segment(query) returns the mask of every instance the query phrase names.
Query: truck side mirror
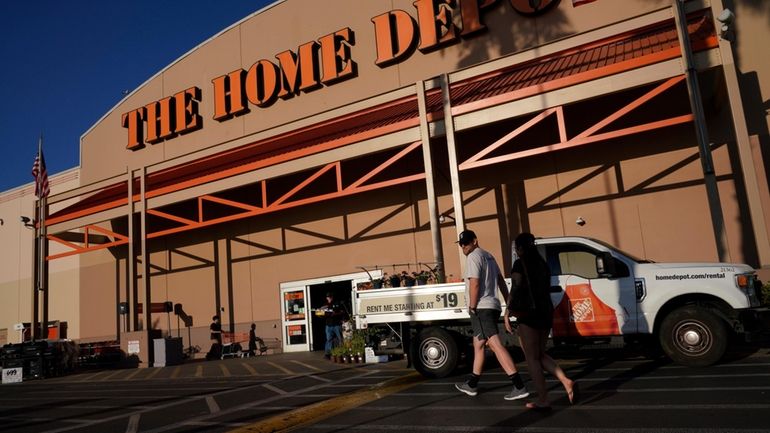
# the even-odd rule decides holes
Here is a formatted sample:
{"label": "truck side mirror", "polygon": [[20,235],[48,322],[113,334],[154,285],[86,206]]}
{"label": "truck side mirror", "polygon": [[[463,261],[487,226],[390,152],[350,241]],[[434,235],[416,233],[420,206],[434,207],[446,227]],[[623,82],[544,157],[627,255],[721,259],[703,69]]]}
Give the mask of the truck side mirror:
{"label": "truck side mirror", "polygon": [[611,278],[615,276],[617,272],[616,271],[615,260],[609,252],[601,252],[596,258],[596,265],[597,275],[602,278]]}

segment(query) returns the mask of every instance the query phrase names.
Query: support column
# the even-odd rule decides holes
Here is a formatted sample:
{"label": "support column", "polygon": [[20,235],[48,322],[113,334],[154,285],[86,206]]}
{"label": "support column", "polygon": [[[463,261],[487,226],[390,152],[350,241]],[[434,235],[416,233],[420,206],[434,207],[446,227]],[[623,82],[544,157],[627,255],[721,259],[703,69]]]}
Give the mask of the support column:
{"label": "support column", "polygon": [[[136,192],[134,187],[135,169],[128,168],[127,184],[128,198],[127,212],[128,222],[128,237],[127,276],[126,301],[129,306],[128,317],[128,327],[120,339],[121,349],[127,354],[130,359],[136,358],[137,366],[141,368],[152,367],[154,361],[152,336],[149,330],[151,323],[151,299],[149,295],[149,255],[146,248],[146,205],[145,182],[146,169],[142,168],[138,173],[140,182],[140,200],[138,205],[134,202],[133,198]],[[142,256],[142,283],[140,288],[138,277],[137,256],[137,228],[133,217],[138,207],[140,211],[139,244]],[[137,305],[141,302],[143,306],[144,318],[144,326],[140,327],[140,316]]]}
{"label": "support column", "polygon": [[135,207],[133,199],[134,193],[134,173],[133,169],[128,169],[128,178],[127,182],[128,200],[128,234],[129,240],[128,245],[127,268],[127,280],[126,301],[129,308],[128,315],[129,324],[126,331],[139,331],[138,322],[139,317],[138,312],[138,295],[136,265],[136,257],[135,244],[136,240],[134,219]]}
{"label": "support column", "polygon": [[[451,104],[449,88],[449,79],[447,74],[443,74],[441,77],[442,99],[444,115],[444,121],[449,163],[450,177],[455,217],[456,239],[460,234],[465,228],[462,194],[459,177],[459,165],[457,157],[453,118],[451,110]],[[465,257],[460,249],[458,248],[460,267],[464,276]]]}
{"label": "support column", "polygon": [[140,346],[147,346],[140,349],[147,356],[141,356],[146,366],[153,366],[154,360],[152,322],[152,302],[150,276],[150,256],[147,246],[147,215],[146,176],[147,172],[146,167],[142,167],[140,177],[140,199],[141,203],[140,214],[140,238],[142,262],[142,282],[140,290],[140,295],[142,298],[144,323],[141,331]]}
{"label": "support column", "polygon": [[435,187],[433,164],[430,145],[430,133],[428,125],[425,91],[425,81],[417,81],[416,88],[420,120],[420,132],[422,144],[422,149],[425,171],[427,196],[430,224],[433,246],[434,260],[436,263],[438,282],[446,282],[442,240],[439,220],[437,199]]}
{"label": "support column", "polygon": [[213,240],[214,272],[214,290],[216,314],[220,316],[223,330],[231,333],[235,331],[234,298],[232,279],[232,273],[230,267],[229,247],[228,238]]}
{"label": "support column", "polygon": [[693,113],[699,150],[707,196],[718,256],[721,262],[729,262],[730,260],[719,192],[711,154],[709,139],[702,103],[697,72],[694,63],[691,49],[686,17],[683,0],[674,0],[674,15],[676,23],[678,37],[682,53],[690,102]]}
{"label": "support column", "polygon": [[[770,245],[764,212],[762,208],[762,197],[760,191],[760,186],[751,149],[751,142],[747,128],[736,68],[731,41],[719,37],[719,49],[728,97],[739,157],[749,211],[749,215],[753,230],[758,257],[760,267],[770,267]],[[722,0],[712,0],[711,4],[713,17],[718,17],[724,9]],[[722,23],[716,21],[714,25],[718,33]]]}
{"label": "support column", "polygon": [[[224,253],[223,257],[226,271],[226,285],[228,294],[230,310],[229,312],[230,332],[235,332],[234,297],[233,275],[232,262],[232,250],[230,238],[226,237],[220,241],[224,246]],[[219,260],[220,256],[215,259]]]}

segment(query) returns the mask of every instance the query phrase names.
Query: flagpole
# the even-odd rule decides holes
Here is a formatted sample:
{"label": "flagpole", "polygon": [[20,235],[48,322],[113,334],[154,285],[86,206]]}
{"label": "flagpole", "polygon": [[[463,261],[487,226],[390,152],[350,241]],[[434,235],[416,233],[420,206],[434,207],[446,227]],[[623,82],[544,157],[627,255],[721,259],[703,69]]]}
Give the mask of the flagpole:
{"label": "flagpole", "polygon": [[[48,272],[46,258],[48,254],[47,247],[47,231],[46,227],[47,207],[47,198],[48,194],[47,187],[41,184],[41,188],[46,192],[41,192],[40,205],[40,219],[39,240],[40,244],[39,249],[39,268],[40,272],[38,284],[42,297],[41,307],[42,311],[41,318],[41,339],[48,339],[48,303],[47,276]],[[44,166],[44,157],[42,152],[43,136],[41,132],[38,149],[41,161],[41,173]],[[47,169],[46,167],[45,180],[47,183]]]}
{"label": "flagpole", "polygon": [[[36,242],[38,242],[38,268],[37,285],[36,290],[42,290],[41,275],[42,277],[42,266],[40,266],[41,262],[40,258],[42,257],[42,242],[39,240],[42,238],[43,218],[42,202],[43,200],[42,193],[37,197],[38,207],[38,229],[36,230],[37,236]],[[37,157],[39,161],[41,161],[43,137],[41,133],[38,143],[38,148]],[[36,178],[37,188],[35,189],[41,189],[39,175],[37,180]]]}
{"label": "flagpole", "polygon": [[39,267],[40,271],[39,284],[42,300],[41,305],[42,309],[41,322],[41,339],[48,339],[49,304],[48,281],[48,268],[46,258],[48,254],[47,241],[47,230],[45,225],[47,213],[47,195],[41,199],[40,216],[40,228]]}
{"label": "flagpole", "polygon": [[[33,225],[34,235],[33,249],[32,282],[32,299],[33,303],[32,312],[32,322],[30,328],[30,337],[32,341],[38,340],[39,334],[39,318],[40,308],[38,292],[39,261],[38,258],[39,256],[38,227],[36,222],[39,220],[39,198],[36,197],[35,201]],[[25,340],[23,336],[21,340]]]}
{"label": "flagpole", "polygon": [[[35,175],[36,194],[37,198],[36,202],[35,247],[35,265],[36,271],[34,288],[35,304],[39,306],[40,311],[39,316],[39,332],[35,332],[40,339],[47,339],[48,335],[47,329],[48,315],[47,276],[47,268],[45,258],[47,256],[46,239],[46,228],[45,223],[47,211],[47,197],[48,193],[47,176],[47,171],[42,150],[43,140],[42,132],[38,142],[38,151],[36,160]],[[36,313],[32,319],[35,320],[38,316]]]}

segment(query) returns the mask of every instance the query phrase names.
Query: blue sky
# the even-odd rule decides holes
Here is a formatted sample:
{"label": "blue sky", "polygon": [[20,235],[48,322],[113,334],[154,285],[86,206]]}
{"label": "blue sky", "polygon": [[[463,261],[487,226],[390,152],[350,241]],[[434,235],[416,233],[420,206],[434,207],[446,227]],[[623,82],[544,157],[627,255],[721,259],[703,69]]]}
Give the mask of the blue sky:
{"label": "blue sky", "polygon": [[0,188],[1,192],[32,182],[31,170],[39,136],[43,134],[44,153],[49,173],[57,173],[79,165],[79,137],[121,99],[125,90],[132,91],[161,69],[202,42],[246,16],[273,2],[269,0],[176,0],[133,0],[122,2],[99,0],[0,0]]}

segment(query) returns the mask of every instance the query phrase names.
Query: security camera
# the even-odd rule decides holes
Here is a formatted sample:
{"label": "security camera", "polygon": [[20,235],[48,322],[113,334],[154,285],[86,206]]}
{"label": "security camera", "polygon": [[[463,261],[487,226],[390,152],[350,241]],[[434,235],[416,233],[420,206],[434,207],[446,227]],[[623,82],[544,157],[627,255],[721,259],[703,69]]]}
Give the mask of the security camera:
{"label": "security camera", "polygon": [[725,25],[729,25],[733,23],[735,19],[735,15],[734,14],[731,10],[726,8],[721,12],[717,18],[717,20]]}
{"label": "security camera", "polygon": [[35,221],[34,221],[30,218],[26,216],[20,216],[20,221],[25,227],[30,228],[34,228],[35,225]]}
{"label": "security camera", "polygon": [[734,33],[732,28],[734,25],[735,16],[730,9],[724,9],[719,15],[716,19],[721,23],[720,30],[720,38],[731,42],[734,41]]}
{"label": "security camera", "polygon": [[583,218],[579,216],[576,220],[575,222],[577,225],[582,227],[582,226],[586,224],[586,222]]}

